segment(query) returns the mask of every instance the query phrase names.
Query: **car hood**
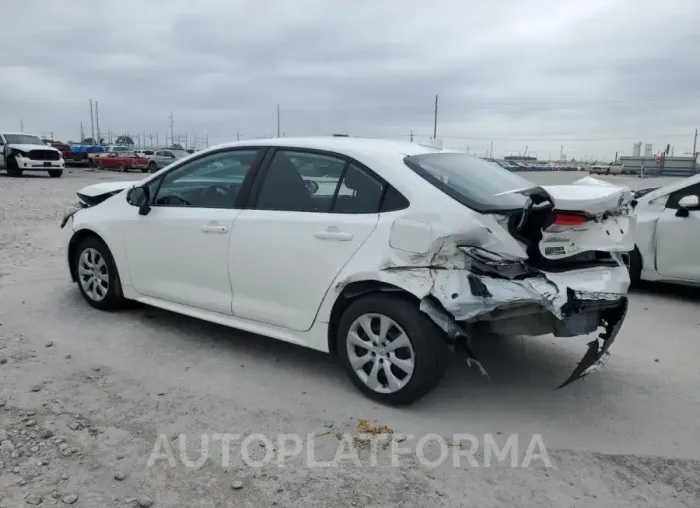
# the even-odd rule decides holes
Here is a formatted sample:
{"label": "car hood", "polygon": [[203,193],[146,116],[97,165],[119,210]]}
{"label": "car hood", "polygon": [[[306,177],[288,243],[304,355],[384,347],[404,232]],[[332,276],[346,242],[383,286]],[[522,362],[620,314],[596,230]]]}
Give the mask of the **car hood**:
{"label": "car hood", "polygon": [[140,181],[119,181],[115,182],[107,182],[91,185],[83,188],[78,191],[79,195],[90,197],[98,197],[105,194],[113,194],[120,191],[134,186],[140,183]]}
{"label": "car hood", "polygon": [[9,144],[8,146],[13,149],[24,151],[39,150],[46,150],[55,151],[61,153],[58,149],[47,145],[41,144]]}

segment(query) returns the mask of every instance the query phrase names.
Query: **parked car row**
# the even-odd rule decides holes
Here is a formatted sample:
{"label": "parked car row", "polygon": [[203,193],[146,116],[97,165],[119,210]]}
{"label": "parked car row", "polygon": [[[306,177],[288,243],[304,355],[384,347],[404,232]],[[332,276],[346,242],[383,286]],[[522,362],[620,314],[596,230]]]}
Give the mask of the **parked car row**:
{"label": "parked car row", "polygon": [[510,171],[579,171],[584,170],[582,166],[572,163],[552,163],[512,161],[500,160],[493,160],[493,162]]}

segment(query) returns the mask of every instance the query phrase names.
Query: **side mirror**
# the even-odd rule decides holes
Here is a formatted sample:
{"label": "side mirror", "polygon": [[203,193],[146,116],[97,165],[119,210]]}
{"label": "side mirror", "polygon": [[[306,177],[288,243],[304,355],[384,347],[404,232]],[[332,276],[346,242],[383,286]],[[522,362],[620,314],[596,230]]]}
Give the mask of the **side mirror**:
{"label": "side mirror", "polygon": [[138,186],[130,189],[127,193],[126,200],[131,205],[139,208],[139,215],[147,215],[150,211],[150,204],[149,206],[150,199],[149,192],[147,187]]}
{"label": "side mirror", "polygon": [[688,195],[679,200],[679,207],[689,210],[698,209],[700,206],[700,198],[696,195]]}

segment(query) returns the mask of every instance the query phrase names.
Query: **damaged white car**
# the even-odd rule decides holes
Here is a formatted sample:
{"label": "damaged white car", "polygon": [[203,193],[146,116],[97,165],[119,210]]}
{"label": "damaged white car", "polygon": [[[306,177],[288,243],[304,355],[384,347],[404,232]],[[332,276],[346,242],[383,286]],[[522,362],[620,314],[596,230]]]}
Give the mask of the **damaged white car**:
{"label": "damaged white car", "polygon": [[366,394],[387,404],[410,404],[434,388],[443,375],[447,351],[457,351],[483,370],[470,349],[470,338],[491,334],[578,336],[601,330],[565,384],[599,369],[626,316],[629,277],[620,253],[631,250],[635,219],[631,191],[619,187],[590,184],[539,187],[499,166],[468,155],[409,143],[336,137],[247,141],[217,146],[188,157],[140,181],[102,183],[79,190],[80,205],[64,215],[69,273],[89,304],[100,309],[116,309],[131,300],[338,355],[354,384]]}

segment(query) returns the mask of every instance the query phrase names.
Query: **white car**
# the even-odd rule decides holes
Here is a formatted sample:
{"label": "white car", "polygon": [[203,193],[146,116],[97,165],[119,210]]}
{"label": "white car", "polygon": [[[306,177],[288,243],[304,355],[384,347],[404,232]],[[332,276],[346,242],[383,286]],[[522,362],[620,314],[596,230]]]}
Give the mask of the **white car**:
{"label": "white car", "polygon": [[645,189],[636,193],[636,210],[638,222],[635,238],[635,249],[624,258],[628,261],[632,283],[639,280],[660,281],[688,285],[700,285],[700,175],[695,175],[656,189]]}
{"label": "white car", "polygon": [[626,314],[629,277],[620,255],[630,250],[634,220],[631,191],[620,187],[586,184],[540,187],[497,165],[465,154],[410,143],[332,137],[245,141],[205,149],[139,181],[99,183],[78,191],[82,204],[63,216],[70,274],[89,304],[99,309],[116,309],[131,300],[338,355],[354,384],[367,395],[389,404],[411,403],[430,391],[442,377],[447,350],[456,350],[484,371],[471,352],[470,338],[493,334],[577,336],[603,330],[564,385],[602,367]]}
{"label": "white car", "polygon": [[5,169],[10,177],[20,177],[26,171],[47,171],[50,177],[62,177],[65,164],[61,151],[44,143],[38,136],[21,133],[0,133],[0,169]]}

